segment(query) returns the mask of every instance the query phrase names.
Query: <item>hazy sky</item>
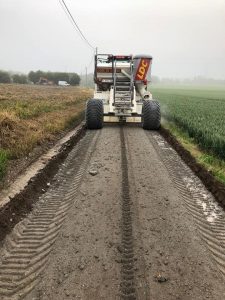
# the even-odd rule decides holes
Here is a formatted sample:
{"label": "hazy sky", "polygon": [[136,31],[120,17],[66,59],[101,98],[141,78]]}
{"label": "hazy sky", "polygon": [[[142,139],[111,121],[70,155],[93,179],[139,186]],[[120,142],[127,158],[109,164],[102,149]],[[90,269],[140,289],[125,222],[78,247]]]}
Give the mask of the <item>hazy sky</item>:
{"label": "hazy sky", "polygon": [[[225,79],[225,0],[114,0],[110,1],[104,0],[64,0],[87,39],[103,53],[124,54],[134,54],[145,53],[154,56],[152,74],[164,77],[191,77],[199,75]],[[0,69],[21,71],[27,72],[31,70],[72,71],[79,73],[84,72],[85,66],[90,64],[93,51],[84,43],[69,21],[58,0],[0,0]],[[88,72],[92,71],[93,66],[91,65]]]}

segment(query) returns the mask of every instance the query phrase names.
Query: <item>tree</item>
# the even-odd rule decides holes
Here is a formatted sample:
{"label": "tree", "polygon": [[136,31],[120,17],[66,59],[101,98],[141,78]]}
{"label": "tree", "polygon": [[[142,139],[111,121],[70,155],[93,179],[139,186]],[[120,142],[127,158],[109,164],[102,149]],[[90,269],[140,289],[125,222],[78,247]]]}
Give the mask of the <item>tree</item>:
{"label": "tree", "polygon": [[33,82],[34,83],[38,83],[40,78],[41,77],[53,82],[58,85],[58,81],[65,81],[71,84],[72,85],[79,85],[80,81],[80,79],[79,75],[75,73],[57,72],[53,72],[47,71],[49,72],[45,72],[38,70],[40,71],[30,71],[28,75],[29,80]]}
{"label": "tree", "polygon": [[2,71],[0,69],[0,83],[10,83],[11,81],[11,80],[10,76],[8,72]]}
{"label": "tree", "polygon": [[70,75],[69,83],[72,85],[79,85],[80,83],[81,78],[80,77],[78,74],[74,73]]}
{"label": "tree", "polygon": [[65,81],[69,82],[69,74],[64,72],[56,72],[55,75],[57,79],[57,84],[58,82],[59,81]]}
{"label": "tree", "polygon": [[42,71],[39,70],[35,72],[34,71],[30,71],[28,75],[29,80],[34,83],[38,83],[38,82],[40,78],[41,77],[45,77],[44,75],[46,74]]}
{"label": "tree", "polygon": [[11,77],[13,78],[13,82],[15,83],[22,84],[26,84],[27,82],[27,76],[22,74],[21,75],[17,74],[15,74]]}

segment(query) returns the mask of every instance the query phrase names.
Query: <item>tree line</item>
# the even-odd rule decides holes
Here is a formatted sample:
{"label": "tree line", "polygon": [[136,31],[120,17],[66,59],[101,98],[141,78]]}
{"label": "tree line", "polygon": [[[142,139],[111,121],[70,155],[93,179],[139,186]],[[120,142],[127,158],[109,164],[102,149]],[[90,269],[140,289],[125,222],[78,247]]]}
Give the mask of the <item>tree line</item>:
{"label": "tree line", "polygon": [[45,72],[40,70],[36,71],[30,71],[27,75],[23,74],[11,74],[10,72],[2,71],[0,69],[0,83],[12,83],[23,84],[32,83],[37,84],[43,81],[43,80],[47,80],[50,84],[58,84],[58,81],[66,81],[71,85],[79,85],[80,83],[80,76],[76,73],[56,72]]}

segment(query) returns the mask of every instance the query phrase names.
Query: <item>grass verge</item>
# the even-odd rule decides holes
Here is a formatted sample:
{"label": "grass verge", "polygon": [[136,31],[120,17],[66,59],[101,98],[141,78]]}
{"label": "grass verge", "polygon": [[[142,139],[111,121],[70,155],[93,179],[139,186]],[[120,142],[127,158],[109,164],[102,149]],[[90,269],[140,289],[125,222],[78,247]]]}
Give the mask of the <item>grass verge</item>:
{"label": "grass verge", "polygon": [[225,184],[225,161],[218,158],[214,155],[210,153],[208,153],[200,149],[198,145],[197,146],[194,140],[194,139],[189,137],[189,135],[180,128],[175,125],[174,123],[166,121],[163,122],[163,127],[169,130],[176,138],[182,145],[186,150],[188,150],[198,163],[205,167],[208,171],[212,173],[214,177],[222,183]]}
{"label": "grass verge", "polygon": [[14,159],[29,158],[32,154],[35,147],[44,148],[47,143],[51,144],[55,141],[67,130],[77,125],[83,119],[86,100],[91,97],[92,91],[90,90],[78,87],[70,87],[64,88],[53,86],[23,85],[4,84],[0,84],[0,180],[2,180],[7,170],[7,163],[11,164]]}
{"label": "grass verge", "polygon": [[0,149],[0,178],[1,180],[4,176],[7,168],[8,157],[8,153],[4,150]]}

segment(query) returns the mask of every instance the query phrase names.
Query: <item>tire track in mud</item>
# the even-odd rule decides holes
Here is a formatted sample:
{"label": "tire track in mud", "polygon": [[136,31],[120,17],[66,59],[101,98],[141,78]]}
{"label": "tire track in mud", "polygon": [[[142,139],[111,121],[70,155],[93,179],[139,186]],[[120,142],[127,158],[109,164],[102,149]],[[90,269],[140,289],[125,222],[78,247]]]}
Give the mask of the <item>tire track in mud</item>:
{"label": "tire track in mud", "polygon": [[178,155],[164,139],[159,133],[146,133],[150,141],[161,158],[169,173],[176,187],[183,199],[186,207],[189,212],[193,217],[197,226],[201,238],[205,243],[212,257],[223,276],[225,276],[225,212],[218,204],[212,195],[204,186],[198,177],[196,177],[190,169],[181,159]]}
{"label": "tire track in mud", "polygon": [[89,162],[91,156],[97,142],[100,132],[93,131],[89,131],[86,135],[70,153],[59,171],[55,177],[55,181],[46,194],[41,197],[32,213],[25,219],[21,222],[17,224],[13,231],[6,239],[3,250],[4,254],[0,266],[0,298],[6,300],[21,299],[34,288],[38,281],[39,274],[45,269],[49,254],[56,239],[60,229],[69,209],[73,205],[77,191]]}
{"label": "tire track in mud", "polygon": [[122,222],[121,226],[122,232],[121,259],[121,286],[120,295],[121,299],[126,299],[133,300],[137,299],[136,289],[135,282],[135,275],[134,264],[135,260],[134,253],[134,243],[132,223],[132,215],[130,191],[129,187],[128,164],[126,152],[126,146],[124,132],[123,128],[121,126],[120,130],[121,150],[121,158],[122,180],[122,204],[121,202],[122,210]]}

